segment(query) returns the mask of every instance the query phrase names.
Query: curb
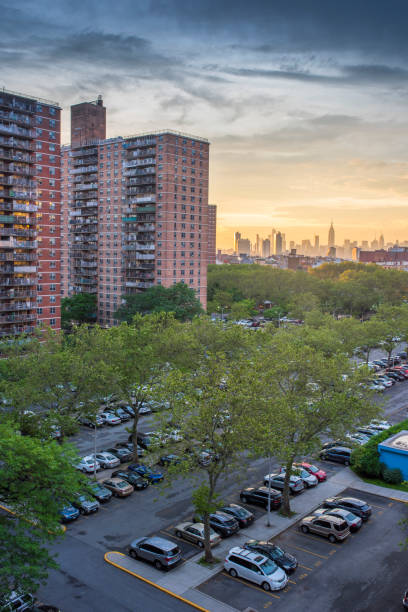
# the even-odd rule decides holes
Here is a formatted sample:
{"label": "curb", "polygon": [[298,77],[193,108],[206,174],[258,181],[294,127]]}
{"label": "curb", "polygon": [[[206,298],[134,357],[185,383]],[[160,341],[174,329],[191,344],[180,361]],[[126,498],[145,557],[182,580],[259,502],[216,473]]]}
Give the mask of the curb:
{"label": "curb", "polygon": [[[16,516],[21,519],[25,521],[34,525],[34,526],[36,525],[29,520],[19,515],[15,512],[11,510],[7,507],[1,504],[0,505],[0,509],[7,512],[12,515]],[[65,525],[62,524],[60,525],[62,533],[65,533],[67,529]],[[50,531],[48,532],[54,535],[58,535],[58,533],[50,532]]]}
{"label": "curb", "polygon": [[109,551],[104,554],[104,560],[108,563],[121,570],[133,576],[155,588],[165,593],[170,596],[179,600],[202,612],[210,612],[210,611],[179,595],[173,592],[134,572],[112,561],[108,557],[108,555],[113,553],[123,557],[127,556],[117,551]]}

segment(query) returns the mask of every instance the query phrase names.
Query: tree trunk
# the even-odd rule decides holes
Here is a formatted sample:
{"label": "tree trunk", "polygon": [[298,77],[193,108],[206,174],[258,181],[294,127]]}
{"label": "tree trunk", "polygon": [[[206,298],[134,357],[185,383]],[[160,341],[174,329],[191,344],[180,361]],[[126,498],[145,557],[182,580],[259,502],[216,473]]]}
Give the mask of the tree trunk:
{"label": "tree trunk", "polygon": [[294,456],[292,456],[287,462],[285,466],[285,476],[283,492],[282,497],[282,508],[281,513],[286,516],[291,516],[290,499],[290,487],[289,487],[291,472],[292,474],[292,465],[294,460]]}
{"label": "tree trunk", "polygon": [[132,461],[137,465],[139,464],[138,451],[138,447],[137,436],[138,430],[139,408],[139,404],[142,402],[137,401],[133,402],[132,400],[131,404],[134,410],[135,414],[133,419],[131,437],[132,435],[133,452]]}
{"label": "tree trunk", "polygon": [[204,526],[204,557],[206,562],[211,563],[214,561],[211,548],[210,541],[210,530],[209,519],[209,515],[206,511],[203,518]]}

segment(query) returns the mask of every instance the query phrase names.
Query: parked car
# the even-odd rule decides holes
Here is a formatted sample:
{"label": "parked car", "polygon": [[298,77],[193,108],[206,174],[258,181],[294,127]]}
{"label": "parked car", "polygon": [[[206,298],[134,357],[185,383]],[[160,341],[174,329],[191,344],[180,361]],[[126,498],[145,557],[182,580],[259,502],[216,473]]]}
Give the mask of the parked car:
{"label": "parked car", "polygon": [[158,569],[168,569],[178,564],[182,558],[180,548],[173,542],[164,538],[156,536],[151,537],[144,537],[138,538],[132,541],[128,548],[129,555],[135,559],[142,559],[151,562]]}
{"label": "parked car", "polygon": [[126,411],[129,415],[129,416],[133,418],[135,416],[135,412],[133,408],[131,406],[127,405],[125,405],[121,406],[124,411]]}
{"label": "parked car", "polygon": [[392,426],[392,423],[386,420],[379,420],[375,419],[370,422],[369,427],[372,429],[386,430]]}
{"label": "parked car", "polygon": [[357,433],[359,433],[365,436],[369,439],[374,436],[379,434],[380,433],[379,431],[368,427],[364,428],[363,427],[357,429]]}
{"label": "parked car", "polygon": [[382,376],[377,378],[376,381],[381,385],[387,388],[388,388],[392,387],[395,383],[395,381],[388,377],[384,375]]}
{"label": "parked car", "polygon": [[235,518],[238,523],[240,528],[244,528],[247,527],[254,522],[255,518],[254,514],[245,508],[236,504],[232,503],[221,507],[220,511],[229,515]]}
{"label": "parked car", "polygon": [[116,467],[121,464],[120,463],[120,459],[114,455],[110,453],[106,452],[100,452],[95,455],[96,459],[103,469],[110,469]]}
{"label": "parked car", "polygon": [[401,351],[397,353],[397,356],[400,357],[401,360],[406,360],[408,356],[406,351]]}
{"label": "parked car", "polygon": [[408,608],[408,590],[406,590],[403,596],[402,602],[404,607]]}
{"label": "parked car", "polygon": [[369,436],[367,436],[361,433],[357,432],[352,434],[347,434],[347,436],[351,442],[360,445],[364,444],[369,440]]}
{"label": "parked car", "polygon": [[[230,536],[239,531],[239,523],[235,518],[228,514],[217,510],[209,515],[209,523],[211,528],[222,537],[226,537]],[[201,522],[202,518],[196,515],[193,518],[193,522],[196,523]]]}
{"label": "parked car", "polygon": [[[281,474],[273,473],[264,476],[264,486],[270,486],[276,489],[283,490],[284,486],[285,477],[285,473]],[[303,491],[305,487],[303,481],[300,477],[295,475],[291,475],[289,483],[290,493],[299,493]]]}
{"label": "parked car", "polygon": [[312,464],[305,462],[300,462],[302,463],[297,463],[293,464],[295,468],[296,467],[301,467],[311,474],[315,476],[317,478],[318,482],[322,482],[326,480],[327,476],[327,473],[323,470],[317,467]]}
{"label": "parked car", "polygon": [[405,380],[405,376],[402,374],[392,370],[387,370],[386,375],[387,377],[392,379],[396,381],[397,382]]}
{"label": "parked car", "polygon": [[72,505],[70,504],[66,504],[68,505],[63,506],[60,511],[61,521],[65,523],[65,522],[69,522],[77,519],[79,515],[79,510]]}
{"label": "parked car", "polygon": [[381,392],[385,391],[386,387],[378,382],[379,381],[373,381],[368,385],[368,389],[372,391]]}
{"label": "parked car", "polygon": [[[133,454],[134,446],[131,442],[125,441],[124,442],[120,442],[116,444],[116,448],[124,448],[128,450]],[[140,457],[144,455],[145,451],[138,444],[137,447],[137,453],[138,457]]]}
{"label": "parked car", "polygon": [[16,611],[18,612],[29,611],[32,607],[34,603],[35,599],[33,595],[29,593],[21,591],[12,591],[9,595],[5,596],[1,596],[0,603],[0,612],[12,612]]}
{"label": "parked car", "polygon": [[288,582],[288,578],[286,574],[275,562],[263,555],[241,547],[234,547],[227,554],[224,564],[224,569],[233,577],[240,577],[259,585],[266,591],[274,591],[283,589]]}
{"label": "parked car", "polygon": [[80,423],[91,428],[99,427],[103,427],[104,421],[99,414],[94,417],[92,416],[88,416],[80,417],[79,420]]}
{"label": "parked car", "polygon": [[111,491],[112,491],[113,496],[118,497],[126,497],[133,493],[134,489],[132,485],[131,485],[126,481],[119,478],[114,477],[103,481],[103,485]]}
{"label": "parked car", "polygon": [[273,561],[288,574],[293,573],[297,567],[298,563],[296,558],[292,555],[286,552],[281,548],[275,544],[265,541],[261,541],[252,539],[246,542],[243,546],[247,549],[261,554],[267,557]]}
{"label": "parked car", "polygon": [[122,447],[124,448],[111,447],[104,451],[113,455],[119,459],[120,463],[122,463],[130,461],[132,457],[132,453],[128,448]]}
{"label": "parked car", "polygon": [[408,369],[404,366],[394,366],[390,371],[395,373],[401,376],[401,380],[406,380],[408,377]]}
{"label": "parked car", "polygon": [[129,421],[131,417],[129,413],[127,411],[120,407],[116,408],[113,411],[116,416],[120,418],[121,422],[125,422]]}
{"label": "parked car", "polygon": [[347,441],[337,440],[335,441],[329,441],[323,444],[322,446],[322,450],[328,449],[334,447],[347,447]]}
{"label": "parked car", "polygon": [[[177,537],[185,539],[192,542],[196,544],[200,547],[204,547],[204,524],[187,521],[179,524],[175,528],[175,533]],[[221,541],[221,537],[214,530],[210,528],[210,546],[215,546]]]}
{"label": "parked car", "polygon": [[320,453],[320,457],[324,460],[329,460],[337,462],[342,463],[347,466],[350,465],[351,455],[352,450],[350,448],[334,446],[334,447],[323,449]]}
{"label": "parked car", "polygon": [[174,465],[179,464],[181,460],[178,456],[174,454],[171,454],[167,455],[161,456],[158,462],[159,465],[164,466]]}
{"label": "parked car", "polygon": [[240,494],[240,498],[243,503],[248,503],[260,505],[268,509],[268,500],[270,500],[269,504],[271,509],[276,509],[280,507],[282,500],[282,495],[278,490],[264,486],[259,488],[249,487],[242,490]]}
{"label": "parked car", "polygon": [[318,516],[326,515],[331,516],[337,516],[345,520],[351,532],[358,531],[362,524],[362,519],[351,512],[347,510],[339,508],[329,508],[331,509],[323,508],[319,508],[312,513]]}
{"label": "parked car", "polygon": [[135,490],[141,490],[146,488],[150,485],[148,481],[137,474],[133,472],[124,470],[117,470],[111,473],[111,478],[119,478],[127,482],[134,487]]}
{"label": "parked car", "polygon": [[151,483],[155,483],[159,482],[163,480],[163,474],[160,472],[155,472],[149,467],[145,465],[141,464],[130,464],[127,469],[132,472],[136,473],[150,481]]}
{"label": "parked car", "polygon": [[360,517],[365,521],[368,520],[372,512],[371,506],[364,501],[357,498],[349,497],[344,497],[339,496],[326,499],[323,505],[327,508],[339,508],[347,510]]}
{"label": "parked car", "polygon": [[155,447],[162,446],[164,442],[158,432],[148,432],[144,433],[137,433],[137,442],[143,449],[150,450]]}
{"label": "parked car", "polygon": [[[297,476],[301,478],[306,488],[312,487],[317,485],[319,481],[318,481],[317,477],[299,465],[293,465],[292,469],[293,475]],[[285,468],[281,468],[280,474],[284,476],[285,472]]]}
{"label": "parked car", "polygon": [[71,504],[78,509],[81,514],[86,514],[86,515],[97,512],[100,506],[99,502],[87,495],[78,493],[74,498]]}
{"label": "parked car", "polygon": [[323,517],[311,515],[302,519],[300,527],[304,534],[310,532],[327,537],[332,543],[346,539],[350,534],[349,528],[345,520],[339,517],[329,516],[325,516]]}
{"label": "parked car", "polygon": [[90,484],[90,491],[91,495],[97,499],[100,503],[106,502],[110,500],[112,496],[112,492],[108,489],[106,487],[102,486],[98,483],[95,483],[95,482]]}
{"label": "parked car", "polygon": [[78,463],[74,465],[75,468],[83,472],[84,473],[93,473],[94,471],[98,471],[101,469],[101,465],[100,465],[97,460],[96,462],[93,456],[86,456],[81,459]]}
{"label": "parked car", "polygon": [[104,412],[100,415],[104,423],[111,426],[115,426],[121,424],[121,422],[120,418],[113,413],[111,412]]}

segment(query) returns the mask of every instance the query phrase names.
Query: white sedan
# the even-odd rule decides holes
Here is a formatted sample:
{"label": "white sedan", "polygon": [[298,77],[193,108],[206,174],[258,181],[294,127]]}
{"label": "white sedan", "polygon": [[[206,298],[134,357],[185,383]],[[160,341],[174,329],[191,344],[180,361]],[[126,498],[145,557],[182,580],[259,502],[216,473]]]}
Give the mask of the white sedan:
{"label": "white sedan", "polygon": [[100,414],[100,416],[103,420],[104,423],[112,426],[121,424],[121,419],[114,414],[110,412],[104,412]]}
{"label": "white sedan", "polygon": [[95,471],[99,471],[101,468],[101,464],[100,466],[99,462],[94,460],[93,456],[86,456],[81,459],[78,463],[74,465],[75,468],[85,473],[92,473]]}

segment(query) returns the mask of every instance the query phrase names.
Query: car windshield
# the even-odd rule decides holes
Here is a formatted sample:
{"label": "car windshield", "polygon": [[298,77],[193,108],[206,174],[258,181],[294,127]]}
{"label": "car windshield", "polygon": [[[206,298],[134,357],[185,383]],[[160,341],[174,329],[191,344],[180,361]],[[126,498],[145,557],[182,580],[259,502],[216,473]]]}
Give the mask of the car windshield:
{"label": "car windshield", "polygon": [[122,481],[122,482],[115,483],[117,484],[115,485],[119,488],[125,488],[129,485],[127,483]]}
{"label": "car windshield", "polygon": [[284,557],[284,551],[277,546],[274,546],[273,551],[274,555],[276,558],[280,558]]}
{"label": "car windshield", "polygon": [[348,513],[343,515],[344,514],[338,513],[340,514],[343,516],[344,516],[345,519],[349,521],[353,521],[355,519],[355,515],[352,513]]}
{"label": "car windshield", "polygon": [[268,560],[261,564],[260,566],[265,575],[269,575],[273,574],[278,568],[277,566],[272,560],[268,559]]}
{"label": "car windshield", "polygon": [[248,514],[246,510],[242,508],[230,508],[232,509],[227,509],[228,512],[232,512],[237,516],[241,518],[245,518]]}
{"label": "car windshield", "polygon": [[309,469],[309,471],[313,473],[317,473],[319,470],[316,466],[312,465],[310,465],[308,469]]}

